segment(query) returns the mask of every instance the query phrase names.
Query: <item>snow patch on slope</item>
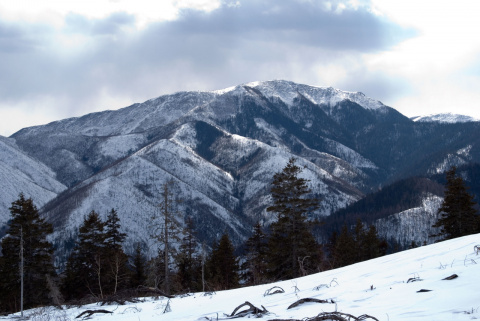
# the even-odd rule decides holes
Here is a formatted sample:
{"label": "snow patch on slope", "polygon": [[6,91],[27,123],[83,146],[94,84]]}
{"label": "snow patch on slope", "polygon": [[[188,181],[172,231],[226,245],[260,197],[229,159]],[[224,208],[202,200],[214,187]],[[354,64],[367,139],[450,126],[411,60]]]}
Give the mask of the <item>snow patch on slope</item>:
{"label": "snow patch on slope", "polygon": [[453,154],[448,154],[441,163],[432,165],[428,171],[431,174],[436,174],[443,173],[450,169],[453,166],[457,167],[468,163],[472,158],[470,152],[472,148],[472,145],[467,145],[467,146],[458,150]]}
{"label": "snow patch on slope", "polygon": [[429,236],[438,233],[437,229],[431,227],[436,223],[438,216],[438,210],[443,202],[443,198],[435,195],[426,195],[422,201],[422,205],[416,208],[409,209],[382,219],[377,220],[374,224],[378,231],[379,235],[387,239],[394,239],[401,244],[408,245],[411,241],[415,241],[418,246],[425,242],[428,244],[435,240]]}
{"label": "snow patch on slope", "polygon": [[419,116],[411,117],[410,119],[416,122],[429,122],[450,123],[459,123],[472,122],[476,122],[480,121],[480,119],[465,115],[456,114],[452,113],[441,113],[439,114],[432,114],[423,116]]}
{"label": "snow patch on slope", "polygon": [[313,103],[319,105],[324,104],[333,106],[344,100],[349,100],[358,104],[367,109],[377,109],[386,106],[379,101],[366,97],[362,92],[351,92],[343,91],[329,87],[317,87],[301,84],[297,84],[293,82],[281,80],[274,80],[276,81],[254,82],[245,85],[255,88],[267,97],[276,97],[280,99],[288,105],[292,105],[295,98],[300,94],[307,98]]}

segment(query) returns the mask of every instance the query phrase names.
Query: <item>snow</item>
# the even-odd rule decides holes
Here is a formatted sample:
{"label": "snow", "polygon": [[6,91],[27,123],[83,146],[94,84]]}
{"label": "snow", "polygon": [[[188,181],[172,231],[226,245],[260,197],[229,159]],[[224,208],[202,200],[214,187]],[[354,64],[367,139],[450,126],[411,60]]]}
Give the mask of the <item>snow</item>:
{"label": "snow", "polygon": [[[357,317],[366,314],[381,320],[414,320],[418,321],[467,320],[480,318],[480,304],[478,300],[478,276],[480,272],[479,255],[475,253],[474,246],[480,243],[480,233],[402,252],[359,263],[353,265],[300,278],[270,284],[209,293],[194,293],[169,299],[163,298],[146,298],[140,302],[123,305],[106,305],[92,304],[79,307],[67,307],[63,310],[48,308],[41,308],[25,311],[25,315],[33,320],[73,320],[81,313],[87,310],[103,309],[113,312],[109,314],[94,314],[88,319],[98,321],[121,321],[134,320],[151,321],[174,320],[178,321],[213,320],[226,320],[235,308],[247,301],[259,308],[264,307],[269,313],[258,318],[262,320],[285,319],[301,319],[315,316],[323,312],[337,312],[347,313]],[[336,303],[306,303],[287,310],[289,305],[302,298],[314,298],[324,300],[332,300]],[[274,286],[279,286],[286,292],[264,296],[265,292]],[[0,320],[17,320],[19,313],[0,317]],[[250,315],[234,319],[239,321],[256,318]],[[454,274],[459,276],[452,280],[442,280]],[[423,289],[431,292],[417,292]]]}
{"label": "snow", "polygon": [[406,246],[410,245],[412,241],[419,245],[423,244],[425,241],[428,245],[436,240],[429,236],[439,233],[438,229],[432,227],[438,219],[438,210],[443,202],[443,198],[432,194],[428,194],[423,197],[421,205],[418,207],[406,210],[375,221],[374,224],[380,236],[387,239],[394,239],[401,244]]}
{"label": "snow", "polygon": [[456,123],[473,122],[480,121],[480,119],[469,116],[451,113],[441,113],[439,114],[430,114],[428,115],[411,117],[411,121],[412,120],[416,122],[429,122],[450,123]]}
{"label": "snow", "polygon": [[57,181],[55,173],[48,167],[44,164],[32,158],[22,151],[16,144],[14,139],[4,137],[0,135],[0,226],[6,223],[10,217],[10,213],[9,208],[12,202],[18,199],[19,194],[22,193],[27,197],[33,197],[35,205],[39,208],[65,190],[66,186]]}
{"label": "snow", "polygon": [[300,94],[308,99],[315,104],[319,105],[322,104],[333,106],[344,100],[349,100],[358,104],[367,109],[378,109],[385,106],[379,101],[366,97],[362,92],[351,92],[335,89],[331,87],[320,87],[298,84],[289,81],[279,80],[274,80],[276,81],[253,82],[246,85],[257,89],[267,97],[275,97],[279,98],[288,105],[292,105],[295,98]]}

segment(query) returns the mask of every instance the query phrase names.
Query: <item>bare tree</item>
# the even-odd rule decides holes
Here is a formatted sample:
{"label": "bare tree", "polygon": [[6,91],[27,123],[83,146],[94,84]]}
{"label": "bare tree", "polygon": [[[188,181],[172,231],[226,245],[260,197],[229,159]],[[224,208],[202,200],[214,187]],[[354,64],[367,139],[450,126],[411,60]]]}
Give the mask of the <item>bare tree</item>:
{"label": "bare tree", "polygon": [[160,211],[159,215],[155,214],[152,216],[153,238],[161,244],[163,245],[164,265],[164,276],[163,289],[166,294],[170,294],[170,276],[169,263],[172,256],[173,247],[171,246],[173,242],[178,242],[178,226],[179,224],[175,218],[175,215],[178,214],[177,207],[180,201],[174,198],[173,192],[174,182],[172,179],[162,184],[161,196],[163,200],[158,204]]}

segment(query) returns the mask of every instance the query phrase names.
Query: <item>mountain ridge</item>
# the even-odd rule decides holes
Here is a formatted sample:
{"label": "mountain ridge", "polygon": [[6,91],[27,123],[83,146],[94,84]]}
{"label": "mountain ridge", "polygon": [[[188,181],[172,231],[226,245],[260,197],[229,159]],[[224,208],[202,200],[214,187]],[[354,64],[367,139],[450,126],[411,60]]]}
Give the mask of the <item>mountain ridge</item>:
{"label": "mountain ridge", "polygon": [[200,232],[199,239],[209,243],[227,230],[235,244],[241,244],[250,233],[250,228],[258,220],[268,225],[274,218],[264,210],[270,202],[269,186],[274,174],[282,169],[292,156],[304,170],[301,176],[308,179],[313,195],[322,200],[319,210],[308,215],[312,218],[322,218],[360,199],[378,187],[406,177],[440,170],[451,164],[461,164],[480,161],[479,123],[454,124],[416,123],[394,109],[360,93],[345,92],[328,87],[316,87],[285,81],[270,81],[249,83],[213,92],[180,92],[155,98],[114,111],[106,111],[23,129],[11,136],[22,152],[51,168],[57,180],[69,188],[47,203],[41,212],[61,230],[53,236],[59,249],[75,237],[75,232],[85,215],[93,209],[104,215],[113,207],[117,209],[126,231],[130,234],[129,245],[139,242],[152,249],[148,235],[148,219],[156,209],[161,184],[170,179],[176,182],[176,196],[184,200],[177,221],[182,222],[185,217],[191,217]]}

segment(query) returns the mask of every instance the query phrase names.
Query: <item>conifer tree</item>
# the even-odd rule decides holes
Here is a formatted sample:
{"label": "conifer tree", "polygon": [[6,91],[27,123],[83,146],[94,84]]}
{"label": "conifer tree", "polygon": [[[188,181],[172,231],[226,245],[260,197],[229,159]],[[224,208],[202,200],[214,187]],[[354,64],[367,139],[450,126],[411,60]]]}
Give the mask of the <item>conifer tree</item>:
{"label": "conifer tree", "polygon": [[374,225],[370,225],[367,232],[364,235],[364,249],[363,253],[364,255],[363,260],[367,260],[379,257],[385,255],[386,249],[386,242],[381,240],[378,236],[377,230]]}
{"label": "conifer tree", "polygon": [[186,220],[186,227],[184,231],[184,236],[180,245],[180,251],[176,257],[177,265],[177,279],[182,291],[198,291],[202,290],[201,279],[201,259],[197,254],[196,256],[197,243],[194,232],[193,220],[189,216]]}
{"label": "conifer tree", "polygon": [[267,239],[262,229],[260,222],[256,222],[252,236],[245,242],[246,250],[246,259],[242,266],[242,270],[245,271],[242,276],[247,285],[257,285],[265,283],[267,280],[267,263],[266,259],[267,251]]}
{"label": "conifer tree", "polygon": [[208,281],[214,290],[223,290],[235,288],[239,286],[239,268],[237,259],[234,254],[234,248],[228,236],[225,232],[220,239],[219,243],[214,243],[212,252],[207,263],[208,275]]}
{"label": "conifer tree", "polygon": [[277,220],[271,224],[271,233],[268,242],[268,256],[269,274],[273,280],[298,277],[305,273],[301,270],[314,271],[320,262],[319,253],[319,248],[310,230],[306,215],[319,207],[317,198],[307,197],[311,192],[307,185],[307,180],[297,177],[301,172],[301,168],[295,165],[296,160],[291,158],[285,168],[280,172],[275,174],[272,182],[271,193],[273,201],[273,205],[267,208],[267,212],[273,212],[277,214]]}
{"label": "conifer tree", "polygon": [[132,261],[132,274],[130,280],[130,285],[132,288],[136,288],[139,286],[145,285],[146,277],[146,261],[144,256],[142,252],[142,248],[140,243],[135,244],[135,250],[134,255]]}
{"label": "conifer tree", "polygon": [[28,308],[42,304],[50,303],[48,282],[55,274],[53,263],[53,247],[47,240],[47,236],[53,232],[52,225],[41,218],[38,211],[31,198],[27,199],[21,193],[18,199],[10,206],[11,219],[9,223],[7,234],[1,241],[2,253],[2,261],[0,273],[1,285],[0,301],[2,305],[1,310],[10,312],[19,310],[21,298],[20,265],[21,239],[23,242],[23,298],[24,308]]}
{"label": "conifer tree", "polygon": [[441,236],[445,240],[480,232],[480,220],[474,207],[476,203],[473,200],[473,196],[468,193],[467,188],[461,176],[456,176],[456,168],[452,167],[449,171],[446,172],[446,183],[444,196],[444,200],[438,211],[440,216],[433,227],[440,228],[440,232],[437,236]]}
{"label": "conifer tree", "polygon": [[348,225],[344,225],[340,233],[336,239],[333,255],[333,263],[334,267],[340,267],[356,263],[357,257],[356,249],[355,245],[355,241],[347,226]]}
{"label": "conifer tree", "polygon": [[85,219],[79,230],[78,240],[67,262],[64,281],[62,288],[64,295],[69,299],[80,299],[87,295],[93,295],[103,299],[104,295],[104,286],[106,274],[105,265],[106,258],[105,253],[106,248],[105,241],[104,224],[97,213],[92,210]]}
{"label": "conifer tree", "polygon": [[105,251],[103,255],[105,256],[105,291],[109,294],[114,294],[119,290],[126,288],[128,284],[128,276],[129,272],[127,267],[128,259],[127,255],[124,252],[122,246],[127,234],[120,232],[121,227],[119,218],[115,209],[111,209],[104,224],[105,224],[105,230],[104,234],[105,238]]}

